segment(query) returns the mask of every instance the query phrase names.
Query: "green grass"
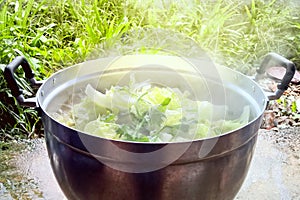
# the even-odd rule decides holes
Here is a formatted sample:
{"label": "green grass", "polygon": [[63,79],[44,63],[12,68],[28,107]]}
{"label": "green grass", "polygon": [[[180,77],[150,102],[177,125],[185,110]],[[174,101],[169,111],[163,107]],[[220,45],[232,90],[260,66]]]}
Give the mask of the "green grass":
{"label": "green grass", "polygon": [[[0,64],[6,65],[19,55],[26,57],[33,69],[38,79],[44,79],[56,71],[63,68],[88,59],[115,54],[145,52],[146,48],[165,48],[178,54],[195,53],[198,48],[190,48],[190,43],[207,51],[217,62],[246,73],[252,72],[258,61],[267,53],[272,51],[284,55],[300,66],[300,21],[298,11],[300,6],[290,6],[291,1],[277,0],[250,0],[246,1],[230,0],[199,1],[193,0],[142,0],[110,0],[15,0],[0,0]],[[9,122],[0,124],[0,138],[4,140],[11,138],[40,136],[42,131],[40,121],[35,111],[31,109],[23,109],[15,103],[8,90],[1,71],[0,76],[0,92],[1,102],[0,106],[1,120]],[[19,70],[20,81],[24,83],[24,74]]]}
{"label": "green grass", "polygon": [[215,1],[205,1],[205,3],[196,3],[199,1],[189,1],[181,4],[175,3],[167,6],[163,6],[162,9],[145,9],[143,21],[145,25],[175,30],[185,34],[193,38],[202,48],[211,53],[212,57],[215,57],[218,62],[237,69],[246,73],[253,66],[253,62],[258,60],[268,52],[273,51],[281,54],[287,57],[295,58],[296,46],[294,38],[295,30],[290,24],[300,19],[295,14],[295,10],[286,3],[281,3],[275,0],[271,1],[264,1],[252,0],[246,5],[244,1],[230,0],[217,0]]}

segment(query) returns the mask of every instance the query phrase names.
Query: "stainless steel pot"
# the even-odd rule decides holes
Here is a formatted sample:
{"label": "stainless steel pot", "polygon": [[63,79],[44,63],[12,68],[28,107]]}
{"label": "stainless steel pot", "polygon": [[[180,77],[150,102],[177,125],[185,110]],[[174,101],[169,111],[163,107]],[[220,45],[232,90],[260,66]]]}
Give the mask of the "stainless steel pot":
{"label": "stainless steel pot", "polygon": [[[169,200],[182,199],[233,199],[239,190],[246,176],[253,154],[259,128],[261,124],[264,111],[269,100],[279,98],[290,82],[295,72],[295,65],[286,59],[274,53],[269,53],[265,58],[258,72],[257,80],[263,75],[270,61],[285,67],[286,73],[276,93],[268,96],[254,80],[240,73],[223,66],[208,66],[211,64],[201,61],[191,61],[173,56],[161,56],[147,55],[125,56],[113,59],[103,58],[76,65],[58,72],[49,77],[39,88],[35,100],[24,99],[15,81],[13,73],[19,65],[23,67],[27,77],[33,85],[37,84],[26,60],[20,56],[5,68],[5,76],[12,90],[13,94],[21,104],[31,105],[36,104],[40,112],[43,122],[48,153],[55,176],[62,190],[68,199],[130,199],[134,200],[157,199]],[[190,90],[198,99],[211,100],[217,104],[225,102],[234,115],[240,113],[243,105],[251,105],[252,119],[248,124],[236,130],[214,137],[187,142],[169,143],[148,143],[111,140],[90,135],[65,126],[50,115],[71,97],[72,93],[81,91],[88,82],[102,90],[114,84],[128,84],[129,78],[133,72],[138,82],[149,78],[154,83]]]}

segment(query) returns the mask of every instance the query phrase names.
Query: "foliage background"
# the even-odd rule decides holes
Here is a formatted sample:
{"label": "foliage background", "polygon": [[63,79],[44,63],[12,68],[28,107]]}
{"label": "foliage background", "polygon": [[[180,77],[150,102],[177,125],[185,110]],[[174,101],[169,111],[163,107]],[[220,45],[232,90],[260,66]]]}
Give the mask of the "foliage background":
{"label": "foliage background", "polygon": [[[254,73],[257,64],[267,52],[275,52],[281,54],[300,66],[300,20],[298,12],[300,6],[298,1],[280,0],[212,0],[207,1],[191,0],[110,0],[16,0],[0,0],[0,63],[2,69],[18,55],[24,56],[29,62],[38,80],[45,79],[57,70],[86,60],[124,52],[135,51],[129,43],[136,40],[141,44],[155,43],[157,37],[156,32],[151,30],[166,30],[180,33],[193,40],[202,48],[209,53],[214,60],[219,63],[248,74]],[[19,138],[42,137],[42,126],[36,111],[32,109],[19,106],[11,95],[3,76],[3,70],[0,70],[0,137],[2,141]],[[22,70],[18,70],[19,81],[29,96],[32,92],[24,77]],[[166,37],[173,37],[170,35],[162,35]],[[136,32],[140,37],[136,39]]]}

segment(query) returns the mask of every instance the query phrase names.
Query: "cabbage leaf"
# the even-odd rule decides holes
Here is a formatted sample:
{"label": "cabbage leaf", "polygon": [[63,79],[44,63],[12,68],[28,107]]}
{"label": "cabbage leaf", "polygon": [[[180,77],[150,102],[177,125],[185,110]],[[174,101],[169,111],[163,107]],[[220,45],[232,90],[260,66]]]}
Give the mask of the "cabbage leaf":
{"label": "cabbage leaf", "polygon": [[188,92],[182,93],[179,89],[175,88],[153,86],[146,81],[141,83],[134,83],[133,80],[129,86],[113,86],[104,92],[98,91],[90,85],[86,86],[85,93],[86,97],[72,107],[71,112],[72,124],[77,129],[93,135],[110,139],[116,139],[129,141],[148,142],[180,142],[216,136],[239,128],[247,124],[250,119],[250,106],[245,106],[242,113],[236,119],[230,120],[226,119],[228,108],[224,105],[214,105],[207,101],[196,101],[189,98]]}

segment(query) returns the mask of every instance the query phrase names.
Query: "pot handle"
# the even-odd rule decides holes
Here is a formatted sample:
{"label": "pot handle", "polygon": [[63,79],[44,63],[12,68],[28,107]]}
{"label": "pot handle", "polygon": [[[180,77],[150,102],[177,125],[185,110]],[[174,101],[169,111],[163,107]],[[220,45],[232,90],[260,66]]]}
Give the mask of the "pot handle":
{"label": "pot handle", "polygon": [[24,106],[31,107],[36,107],[36,98],[34,97],[30,98],[26,98],[23,96],[23,92],[21,88],[19,87],[15,77],[14,78],[14,73],[16,69],[21,65],[25,73],[25,77],[29,80],[31,87],[36,88],[37,88],[42,85],[42,81],[38,81],[34,78],[34,74],[28,62],[24,57],[20,56],[18,56],[9,64],[5,67],[4,72],[4,78],[6,79],[8,86],[9,89],[10,87],[11,93],[17,100],[19,104]]}
{"label": "pot handle", "polygon": [[270,53],[265,56],[265,57],[260,66],[255,77],[256,82],[257,81],[263,78],[265,74],[267,68],[270,67],[270,62],[274,64],[280,65],[286,69],[286,72],[280,83],[277,86],[277,90],[273,93],[267,94],[269,100],[272,100],[279,99],[286,89],[288,88],[289,84],[293,78],[296,70],[295,64],[281,55],[274,53]]}

